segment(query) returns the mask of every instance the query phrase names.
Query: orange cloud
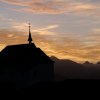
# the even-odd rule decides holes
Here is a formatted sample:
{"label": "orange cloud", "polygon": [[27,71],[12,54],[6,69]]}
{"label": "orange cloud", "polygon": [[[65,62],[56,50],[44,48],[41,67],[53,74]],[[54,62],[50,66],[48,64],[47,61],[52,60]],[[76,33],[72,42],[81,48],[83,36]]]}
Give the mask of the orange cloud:
{"label": "orange cloud", "polygon": [[[96,62],[100,60],[100,44],[97,44],[97,43],[93,45],[83,44],[85,43],[80,40],[82,39],[76,38],[73,36],[69,36],[60,38],[60,39],[59,41],[59,37],[51,36],[50,35],[48,39],[45,35],[36,34],[32,34],[33,38],[34,41],[37,46],[38,47],[39,47],[46,53],[50,56],[54,55],[55,56],[59,58],[66,59],[70,59],[78,62],[82,62],[87,61],[87,60],[92,62]],[[27,33],[25,33],[22,31],[16,31],[14,30],[10,31],[6,29],[0,29],[0,49],[2,49],[6,46],[4,45],[8,45],[21,44],[28,43],[27,39],[28,37],[28,35],[23,35]],[[95,41],[97,41],[99,40],[96,40],[96,36],[92,34],[93,35],[88,36],[88,38],[94,36]],[[56,38],[56,40],[54,39],[52,38]],[[88,41],[90,41],[89,39]]]}
{"label": "orange cloud", "polygon": [[37,13],[35,12],[39,13],[37,12],[42,13],[52,13],[50,14],[62,13],[63,11],[63,7],[64,9],[65,2],[61,1],[53,0],[49,1],[41,0],[32,0],[28,1],[18,0],[0,0],[2,2],[14,5],[26,7],[27,8],[20,9],[23,11],[29,12],[33,12]]}
{"label": "orange cloud", "polygon": [[[66,0],[48,0],[50,1],[46,0],[31,0],[27,1],[21,0],[0,0],[2,2],[7,3],[12,5],[21,6],[24,8],[16,9],[15,10],[16,11],[27,12],[36,13],[34,14],[39,13],[54,14],[66,14],[71,13],[81,15],[90,16],[90,15],[94,17],[100,16],[100,6],[99,2],[98,4],[96,4],[89,2],[80,1]],[[15,9],[11,9],[13,10]]]}
{"label": "orange cloud", "polygon": [[62,0],[53,0],[49,1],[45,0],[31,0],[27,1],[21,0],[0,0],[2,2],[14,5],[20,6],[24,7],[19,10],[16,9],[15,11],[23,11],[27,12],[40,13],[55,14],[63,14],[61,13],[65,14],[70,13],[82,15],[86,14],[85,15],[85,16],[88,15],[96,16],[100,16],[100,6],[99,2],[98,4],[94,3],[96,4],[89,2],[78,1],[66,0],[68,1]]}
{"label": "orange cloud", "polygon": [[[55,24],[54,25],[50,25],[42,27],[32,26],[31,27],[31,31],[36,34],[45,35],[57,35],[54,33],[56,32],[50,31],[59,27],[59,25]],[[13,25],[11,25],[12,29],[13,29],[17,30],[17,28],[19,32],[20,31],[24,32],[24,34],[25,36],[28,32],[28,26],[30,26],[26,23],[24,23],[13,21],[15,22],[10,23]]]}
{"label": "orange cloud", "polygon": [[26,2],[22,1],[24,0],[0,0],[0,2],[2,2],[14,5],[23,6],[27,6],[29,2],[30,1]]}

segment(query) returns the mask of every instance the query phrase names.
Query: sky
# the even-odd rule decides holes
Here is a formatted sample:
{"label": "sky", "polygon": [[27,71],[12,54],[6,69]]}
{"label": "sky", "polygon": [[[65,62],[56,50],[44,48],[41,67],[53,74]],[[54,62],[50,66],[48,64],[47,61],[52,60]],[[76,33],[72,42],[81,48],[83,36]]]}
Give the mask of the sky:
{"label": "sky", "polygon": [[28,23],[31,23],[31,31],[33,39],[33,41],[36,45],[36,46],[41,48],[48,56],[55,56],[59,58],[60,59],[69,59],[74,61],[79,62],[89,61],[94,63],[100,61],[100,0],[0,0],[0,50],[2,50],[5,46],[9,45],[20,44],[24,44],[29,42],[27,41],[28,35]]}

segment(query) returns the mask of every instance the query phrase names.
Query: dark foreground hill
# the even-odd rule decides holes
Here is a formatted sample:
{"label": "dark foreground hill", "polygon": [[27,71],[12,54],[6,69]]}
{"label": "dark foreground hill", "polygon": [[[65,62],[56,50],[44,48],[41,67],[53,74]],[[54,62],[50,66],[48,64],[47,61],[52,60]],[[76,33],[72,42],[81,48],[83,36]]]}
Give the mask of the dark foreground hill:
{"label": "dark foreground hill", "polygon": [[78,91],[78,92],[81,91],[86,90],[84,91],[89,90],[96,88],[99,89],[100,80],[89,80],[83,79],[85,80],[79,79],[67,79],[63,81],[53,82],[41,82],[33,85],[33,86],[26,88],[21,89],[17,89],[13,86],[15,85],[11,83],[7,84],[9,83],[0,83],[0,93],[5,95],[8,94],[10,95],[8,96],[15,95],[22,95],[26,96],[29,95],[34,96],[36,94],[40,95],[42,92],[42,94],[45,93],[50,93],[48,92],[52,91],[51,94],[53,93],[60,92],[58,93],[63,93],[65,91],[66,94],[67,92],[72,93]]}

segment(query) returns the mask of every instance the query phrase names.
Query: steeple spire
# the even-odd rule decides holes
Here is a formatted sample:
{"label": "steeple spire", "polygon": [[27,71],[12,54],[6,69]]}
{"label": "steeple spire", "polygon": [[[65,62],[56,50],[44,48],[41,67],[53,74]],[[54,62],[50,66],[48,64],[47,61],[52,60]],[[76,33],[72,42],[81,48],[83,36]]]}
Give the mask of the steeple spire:
{"label": "steeple spire", "polygon": [[28,38],[29,44],[31,44],[33,40],[32,39],[31,33],[30,29],[31,31],[31,26],[29,22],[29,37]]}

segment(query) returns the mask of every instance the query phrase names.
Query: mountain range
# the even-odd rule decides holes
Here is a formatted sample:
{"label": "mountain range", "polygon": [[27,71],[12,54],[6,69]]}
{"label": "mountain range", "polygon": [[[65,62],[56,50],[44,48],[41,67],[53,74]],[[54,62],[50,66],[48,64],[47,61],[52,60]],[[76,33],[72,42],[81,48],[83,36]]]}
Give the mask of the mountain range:
{"label": "mountain range", "polygon": [[55,65],[54,69],[55,73],[55,79],[56,81],[60,80],[71,79],[93,79],[97,80],[100,79],[100,64],[99,63],[97,64],[88,63],[90,62],[86,61],[85,63],[81,64],[67,59],[59,59],[53,56],[51,58],[54,62],[55,60]]}

